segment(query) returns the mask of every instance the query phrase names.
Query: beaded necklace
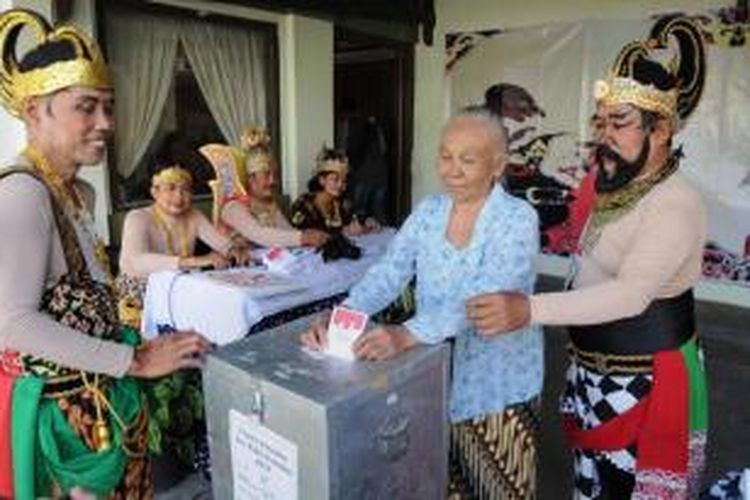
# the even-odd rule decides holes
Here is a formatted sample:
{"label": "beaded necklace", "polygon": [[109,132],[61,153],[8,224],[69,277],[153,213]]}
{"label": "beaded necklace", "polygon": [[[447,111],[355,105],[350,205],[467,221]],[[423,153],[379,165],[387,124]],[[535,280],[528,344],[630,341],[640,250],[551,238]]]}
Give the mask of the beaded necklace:
{"label": "beaded necklace", "polygon": [[590,223],[583,237],[581,247],[583,253],[590,253],[598,241],[605,226],[619,219],[629,212],[652,188],[666,179],[676,171],[679,165],[679,151],[669,157],[661,168],[644,178],[632,181],[623,188],[611,193],[598,193]]}
{"label": "beaded necklace", "polygon": [[157,228],[161,231],[164,236],[166,248],[170,255],[175,255],[181,257],[186,257],[190,256],[190,252],[188,238],[188,233],[187,228],[183,225],[177,224],[178,233],[180,244],[179,252],[175,249],[174,242],[175,238],[171,228],[169,226],[164,215],[155,203],[152,207],[152,217]]}
{"label": "beaded necklace", "polygon": [[22,153],[30,162],[32,167],[43,179],[55,197],[68,213],[71,214],[90,241],[93,248],[94,258],[108,280],[112,281],[110,262],[105,245],[94,229],[94,222],[92,216],[86,207],[80,192],[74,182],[67,186],[60,175],[49,162],[46,157],[31,145],[27,145]]}

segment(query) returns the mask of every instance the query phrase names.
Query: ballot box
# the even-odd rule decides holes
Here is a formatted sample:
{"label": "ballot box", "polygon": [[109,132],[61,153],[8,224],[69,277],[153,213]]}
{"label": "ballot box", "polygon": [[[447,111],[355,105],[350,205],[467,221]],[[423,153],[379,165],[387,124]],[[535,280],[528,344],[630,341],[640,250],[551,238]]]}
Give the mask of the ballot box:
{"label": "ballot box", "polygon": [[335,499],[348,500],[441,499],[446,497],[448,459],[448,422],[447,413],[449,350],[447,344],[414,348],[389,362],[345,361],[303,349],[297,340],[312,318],[306,317],[222,347],[209,356],[204,372],[204,383],[213,490],[216,499],[312,500]]}

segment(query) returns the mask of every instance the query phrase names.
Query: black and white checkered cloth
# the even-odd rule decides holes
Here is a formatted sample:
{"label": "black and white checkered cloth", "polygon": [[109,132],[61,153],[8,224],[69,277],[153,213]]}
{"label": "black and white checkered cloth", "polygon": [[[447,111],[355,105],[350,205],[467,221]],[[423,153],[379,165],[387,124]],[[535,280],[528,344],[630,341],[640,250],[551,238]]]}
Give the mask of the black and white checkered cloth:
{"label": "black and white checkered cloth", "polygon": [[[652,381],[651,374],[616,375],[612,374],[600,374],[572,362],[566,375],[567,383],[561,402],[562,412],[573,416],[582,428],[587,429],[596,427],[625,412],[637,404],[639,400],[650,392]],[[635,446],[626,449],[607,452],[574,451],[574,459],[576,498],[585,499],[598,497],[601,488],[596,464],[605,461],[617,468],[631,474],[635,472]]]}

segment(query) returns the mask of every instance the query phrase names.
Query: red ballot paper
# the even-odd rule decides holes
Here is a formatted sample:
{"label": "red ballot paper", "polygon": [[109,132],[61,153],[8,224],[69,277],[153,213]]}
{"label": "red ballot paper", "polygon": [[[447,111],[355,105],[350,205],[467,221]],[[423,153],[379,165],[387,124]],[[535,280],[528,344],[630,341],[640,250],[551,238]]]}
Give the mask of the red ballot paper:
{"label": "red ballot paper", "polygon": [[352,350],[353,343],[364,331],[367,325],[368,319],[368,314],[343,307],[335,307],[331,316],[328,328],[328,348],[326,352],[337,357],[350,360],[354,359],[354,354]]}

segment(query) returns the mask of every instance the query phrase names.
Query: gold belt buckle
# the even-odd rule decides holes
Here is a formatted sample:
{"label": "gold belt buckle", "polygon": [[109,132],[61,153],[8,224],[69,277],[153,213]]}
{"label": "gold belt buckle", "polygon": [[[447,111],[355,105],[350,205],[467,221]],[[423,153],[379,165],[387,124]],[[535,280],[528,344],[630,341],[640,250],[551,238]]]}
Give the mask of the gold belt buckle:
{"label": "gold belt buckle", "polygon": [[596,368],[598,372],[603,374],[607,374],[611,371],[608,365],[609,355],[599,352],[592,352],[594,359],[594,363]]}

